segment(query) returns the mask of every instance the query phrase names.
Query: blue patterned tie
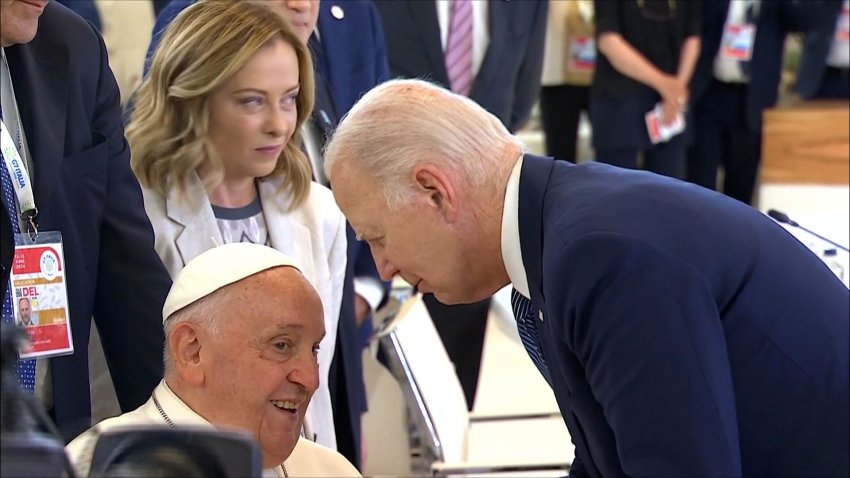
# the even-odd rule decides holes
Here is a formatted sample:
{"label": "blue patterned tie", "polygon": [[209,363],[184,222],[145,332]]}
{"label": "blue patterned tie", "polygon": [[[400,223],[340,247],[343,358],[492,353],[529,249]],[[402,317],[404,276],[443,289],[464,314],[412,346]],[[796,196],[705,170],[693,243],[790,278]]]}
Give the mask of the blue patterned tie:
{"label": "blue patterned tie", "polygon": [[[11,223],[11,229],[13,233],[20,233],[17,210],[17,202],[11,181],[11,177],[5,164],[5,160],[0,151],[0,184],[4,200],[4,204]],[[19,381],[21,387],[31,393],[33,393],[35,388],[35,375],[36,361],[33,359],[29,360],[19,360],[17,366]],[[14,323],[12,304],[12,285],[10,279],[7,287],[6,294],[4,294],[2,308],[2,321]],[[0,227],[10,227],[5,224],[0,224]],[[0,115],[2,115],[2,109],[0,109]]]}
{"label": "blue patterned tie", "polygon": [[533,305],[531,301],[518,292],[516,289],[512,289],[511,304],[516,321],[520,338],[527,352],[542,375],[551,386],[551,380],[548,369],[541,348],[536,326],[534,322],[538,311]]}

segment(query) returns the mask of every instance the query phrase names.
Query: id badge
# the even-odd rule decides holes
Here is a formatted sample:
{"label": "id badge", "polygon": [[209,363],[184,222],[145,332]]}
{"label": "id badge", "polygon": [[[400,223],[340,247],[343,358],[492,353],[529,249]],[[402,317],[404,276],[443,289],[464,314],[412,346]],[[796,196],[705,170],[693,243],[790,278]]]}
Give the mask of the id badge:
{"label": "id badge", "polygon": [[596,62],[596,54],[595,41],[593,37],[585,36],[576,36],[570,40],[570,55],[568,65],[569,70],[577,72],[590,72],[594,71]]}
{"label": "id badge", "polygon": [[661,104],[659,102],[654,109],[645,114],[645,120],[649,138],[652,144],[656,144],[668,141],[678,134],[684,131],[685,125],[684,116],[680,111],[669,125],[663,125],[661,118],[663,113]]}
{"label": "id badge", "polygon": [[16,323],[27,331],[30,343],[20,354],[21,358],[49,357],[72,354],[74,352],[69,315],[62,239],[59,231],[43,231],[33,238],[27,233],[15,235],[15,250],[10,279],[13,311]]}
{"label": "id badge", "polygon": [[748,61],[751,59],[756,29],[755,24],[726,24],[721,42],[721,54],[726,58],[742,61]]}
{"label": "id badge", "polygon": [[645,116],[645,120],[649,137],[652,144],[659,144],[662,140],[661,130],[660,128],[661,122],[656,108],[648,112]]}
{"label": "id badge", "polygon": [[846,42],[850,41],[850,6],[845,4],[842,8],[836,27],[835,40],[842,42]]}

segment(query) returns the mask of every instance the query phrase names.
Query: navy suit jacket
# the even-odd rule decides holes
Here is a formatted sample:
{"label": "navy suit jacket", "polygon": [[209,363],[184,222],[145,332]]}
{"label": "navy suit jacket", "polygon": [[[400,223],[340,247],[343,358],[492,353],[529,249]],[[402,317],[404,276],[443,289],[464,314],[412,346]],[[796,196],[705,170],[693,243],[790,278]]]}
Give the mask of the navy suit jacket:
{"label": "navy suit jacket", "polygon": [[[75,354],[51,359],[55,419],[65,438],[69,440],[90,426],[90,402],[87,349],[91,319],[95,319],[122,411],[131,411],[145,402],[162,377],[163,335],[161,309],[171,281],[154,249],[152,229],[144,210],[140,188],[129,166],[130,151],[122,132],[118,87],[108,66],[105,44],[92,26],[60,4],[51,1],[44,10],[36,37],[30,43],[5,48],[19,110],[34,166],[34,194],[39,213],[40,230],[62,232],[70,314]],[[5,291],[13,246],[4,207],[0,213],[3,273],[0,288]]]}
{"label": "navy suit jacket", "polygon": [[94,0],[56,0],[71,10],[79,15],[84,19],[92,23],[99,32],[101,28],[101,20],[98,8]]}
{"label": "navy suit jacket", "polygon": [[[512,131],[519,129],[528,119],[540,89],[548,0],[527,0],[521,1],[489,0],[489,44],[482,64],[474,81],[470,98],[496,116]],[[391,72],[395,76],[429,79],[445,87],[449,84],[440,37],[440,30],[435,2],[431,0],[383,0],[375,2],[381,15],[388,47],[388,54]]]}
{"label": "navy suit jacket", "polygon": [[[760,11],[756,24],[756,31],[751,62],[751,75],[750,86],[747,91],[746,111],[748,128],[754,132],[761,131],[763,110],[773,106],[777,100],[782,64],[782,59],[786,35],[790,32],[808,31],[818,27],[833,9],[832,1],[822,0],[770,0],[760,2]],[[703,18],[701,50],[690,85],[692,105],[699,102],[714,77],[713,63],[719,49],[730,0],[703,1]]]}
{"label": "navy suit jacket", "polygon": [[841,9],[841,1],[834,1],[829,7],[831,14],[824,17],[823,21],[820,26],[806,34],[801,58],[797,73],[797,80],[794,88],[802,97],[808,99],[814,97],[820,87],[823,76],[827,66],[826,62],[835,32],[837,24],[837,18]]}
{"label": "navy suit jacket", "polygon": [[576,447],[576,474],[582,470],[593,476],[848,476],[850,384],[850,292],[815,255],[773,221],[748,206],[704,188],[652,174],[590,163],[578,166],[526,154],[519,186],[519,229],[522,255],[532,301],[544,315],[536,324],[555,395]]}

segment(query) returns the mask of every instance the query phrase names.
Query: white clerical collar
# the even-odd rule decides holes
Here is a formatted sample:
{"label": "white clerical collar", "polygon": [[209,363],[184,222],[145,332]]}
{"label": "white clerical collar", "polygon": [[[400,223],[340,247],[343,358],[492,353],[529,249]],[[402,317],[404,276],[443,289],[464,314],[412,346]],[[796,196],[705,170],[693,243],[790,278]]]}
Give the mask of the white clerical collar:
{"label": "white clerical collar", "polygon": [[503,212],[501,242],[503,260],[510,280],[514,288],[526,298],[530,298],[528,282],[522,256],[519,228],[519,195],[520,175],[524,157],[520,154],[512,170],[507,183]]}

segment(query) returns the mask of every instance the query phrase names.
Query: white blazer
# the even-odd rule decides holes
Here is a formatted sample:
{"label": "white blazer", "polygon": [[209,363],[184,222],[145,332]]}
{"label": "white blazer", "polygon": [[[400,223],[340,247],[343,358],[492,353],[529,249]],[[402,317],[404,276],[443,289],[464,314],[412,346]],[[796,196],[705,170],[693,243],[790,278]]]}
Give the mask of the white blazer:
{"label": "white blazer", "polygon": [[[303,275],[316,289],[322,301],[324,312],[325,336],[321,343],[318,356],[320,384],[312,399],[305,418],[308,433],[315,434],[317,443],[336,450],[335,433],[328,381],[330,365],[334,354],[347,257],[346,222],[327,187],[312,182],[305,202],[297,209],[288,212],[284,210],[291,200],[290,192],[280,190],[281,182],[277,179],[260,181],[258,187],[262,208],[272,247],[299,261]],[[193,172],[184,195],[180,195],[175,188],[165,197],[150,189],[143,188],[144,204],[155,234],[155,248],[172,277],[189,261],[206,250],[224,243],[209,200],[200,178]]]}

